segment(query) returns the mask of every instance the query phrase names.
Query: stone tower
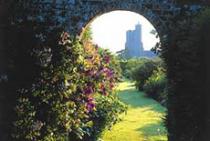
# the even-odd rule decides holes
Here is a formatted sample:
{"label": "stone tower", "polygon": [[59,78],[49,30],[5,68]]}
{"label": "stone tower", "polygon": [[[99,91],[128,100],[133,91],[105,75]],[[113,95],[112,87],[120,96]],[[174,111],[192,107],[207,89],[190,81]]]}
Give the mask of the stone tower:
{"label": "stone tower", "polygon": [[138,23],[135,27],[135,29],[133,30],[128,30],[126,33],[126,38],[125,49],[126,57],[129,58],[134,57],[138,57],[143,56],[144,51],[143,47],[142,38],[142,27],[140,23]]}

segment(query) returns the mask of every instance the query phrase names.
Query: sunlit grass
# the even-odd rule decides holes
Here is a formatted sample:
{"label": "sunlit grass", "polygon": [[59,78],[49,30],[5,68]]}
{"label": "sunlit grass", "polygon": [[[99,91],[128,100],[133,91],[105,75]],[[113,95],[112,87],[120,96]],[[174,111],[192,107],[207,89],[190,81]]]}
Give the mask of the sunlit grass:
{"label": "sunlit grass", "polygon": [[138,92],[133,85],[133,83],[129,82],[124,82],[119,84],[118,88],[119,92],[119,96],[122,101],[128,104],[129,107],[126,115],[120,115],[123,116],[122,121],[121,121],[115,125],[114,126],[110,131],[105,131],[102,138],[105,141],[167,141],[167,135],[165,127],[163,125],[163,120],[165,113],[166,109],[160,105],[160,104],[155,101],[144,96],[144,93]]}

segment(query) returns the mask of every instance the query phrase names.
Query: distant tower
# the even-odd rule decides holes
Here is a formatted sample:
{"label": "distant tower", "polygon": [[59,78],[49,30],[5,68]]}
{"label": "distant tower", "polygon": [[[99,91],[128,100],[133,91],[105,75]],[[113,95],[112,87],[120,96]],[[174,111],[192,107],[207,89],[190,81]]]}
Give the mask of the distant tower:
{"label": "distant tower", "polygon": [[142,27],[140,23],[139,23],[135,26],[135,30],[128,30],[126,33],[126,38],[125,49],[123,53],[125,53],[122,55],[126,58],[139,57],[143,57],[152,58],[156,57],[156,54],[155,54],[151,51],[144,50],[142,40]]}
{"label": "distant tower", "polygon": [[144,51],[142,40],[142,27],[140,23],[138,23],[135,28],[135,34],[137,34],[133,36],[136,36],[136,40],[135,38],[137,45],[136,43],[136,48],[140,49],[140,56],[142,56]]}
{"label": "distant tower", "polygon": [[142,28],[140,23],[139,23],[135,26],[135,30],[128,30],[126,33],[126,37],[125,52],[127,58],[136,57],[140,57],[144,55],[144,52],[142,40]]}

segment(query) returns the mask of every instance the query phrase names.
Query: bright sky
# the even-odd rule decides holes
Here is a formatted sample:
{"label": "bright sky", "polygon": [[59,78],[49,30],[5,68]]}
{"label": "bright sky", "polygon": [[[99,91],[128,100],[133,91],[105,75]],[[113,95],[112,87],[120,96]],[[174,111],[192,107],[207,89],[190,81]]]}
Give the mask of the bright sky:
{"label": "bright sky", "polygon": [[142,26],[142,39],[143,45],[145,50],[149,50],[153,47],[155,46],[156,42],[160,41],[154,35],[150,33],[154,28],[149,21],[142,16],[136,13],[127,11],[114,11],[102,15],[96,18],[90,25],[93,33],[92,38],[93,36],[93,42],[104,48],[107,48],[114,52],[121,50],[125,48],[126,36],[126,31],[128,30],[132,30],[134,29],[136,24],[140,23]]}

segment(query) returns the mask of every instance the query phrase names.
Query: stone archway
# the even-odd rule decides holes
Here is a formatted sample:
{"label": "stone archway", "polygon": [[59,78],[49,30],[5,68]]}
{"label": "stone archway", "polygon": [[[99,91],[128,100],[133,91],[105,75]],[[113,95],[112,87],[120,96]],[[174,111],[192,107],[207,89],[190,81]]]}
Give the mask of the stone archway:
{"label": "stone archway", "polygon": [[[164,40],[169,36],[167,36],[169,29],[170,22],[183,11],[183,8],[177,5],[176,4],[175,0],[59,0],[55,0],[51,1],[49,0],[45,0],[41,2],[35,2],[35,5],[33,6],[30,5],[30,12],[34,13],[36,11],[40,11],[40,7],[42,7],[41,11],[42,15],[37,16],[36,14],[34,18],[38,18],[39,20],[43,20],[43,15],[48,15],[49,11],[53,11],[57,20],[64,26],[65,26],[67,31],[74,36],[78,35],[82,32],[84,27],[86,27],[88,23],[96,17],[108,12],[116,10],[122,10],[134,12],[142,15],[150,21],[157,31],[160,37],[160,40]],[[1,14],[0,16],[2,19],[0,23],[0,29],[1,27],[0,33],[2,36],[6,32],[4,27],[7,27],[8,23],[7,18],[9,14],[9,3],[5,2],[1,3],[0,7],[7,7],[5,8],[1,8]],[[7,67],[7,64],[1,60],[7,60],[4,49],[4,40],[2,37],[0,40],[0,51],[1,49],[0,56],[2,58],[0,61],[1,66],[0,71],[0,79],[6,75],[7,75],[5,71]],[[188,5],[185,11],[193,13],[199,9],[199,6],[191,5],[193,6]],[[60,16],[61,13],[67,11],[67,14],[63,17]],[[50,5],[53,5],[53,10],[51,9]]]}
{"label": "stone archway", "polygon": [[[71,34],[75,36],[82,32],[83,28],[92,20],[96,17],[102,14],[115,10],[123,10],[135,12],[142,15],[148,19],[154,26],[157,30],[162,41],[168,35],[170,28],[169,26],[171,21],[172,22],[174,17],[178,16],[183,9],[175,4],[172,0],[60,0],[62,1],[55,0],[52,1],[46,0],[41,2],[40,6],[44,4],[47,10],[49,10],[47,4],[55,3],[54,9],[56,14],[62,12],[62,8],[64,8],[60,6],[63,1],[68,2],[66,10],[68,10],[67,17],[63,19],[57,18],[61,21],[67,25],[66,28]],[[3,50],[0,54],[0,58],[4,58],[0,60],[0,61],[5,60],[5,56],[6,52],[4,50],[4,46],[0,45],[0,50]],[[5,62],[1,62],[2,65],[0,69],[3,70],[8,67]],[[2,72],[0,72],[0,85],[4,82],[2,79],[4,75]],[[198,8],[191,6],[193,7],[188,8],[189,12],[193,12]],[[0,117],[2,125],[4,119]],[[3,44],[2,38],[0,40],[0,44]],[[5,33],[2,31],[0,31],[1,35]],[[3,19],[0,24],[4,24]],[[1,98],[1,101],[4,101],[4,98]],[[44,13],[45,14],[48,12]]]}
{"label": "stone archway", "polygon": [[69,6],[69,11],[68,16],[70,17],[67,22],[68,22],[68,31],[71,33],[75,33],[77,34],[82,32],[84,27],[86,27],[88,23],[94,19],[94,18],[103,14],[106,13],[116,10],[122,10],[134,12],[139,14],[143,16],[149,20],[154,26],[161,37],[162,37],[167,34],[168,26],[168,22],[175,16],[179,13],[181,8],[177,7],[172,1],[152,0],[148,1],[140,0],[129,0],[131,1],[125,0],[121,1],[117,0],[82,0],[84,1],[76,2],[72,2]]}

